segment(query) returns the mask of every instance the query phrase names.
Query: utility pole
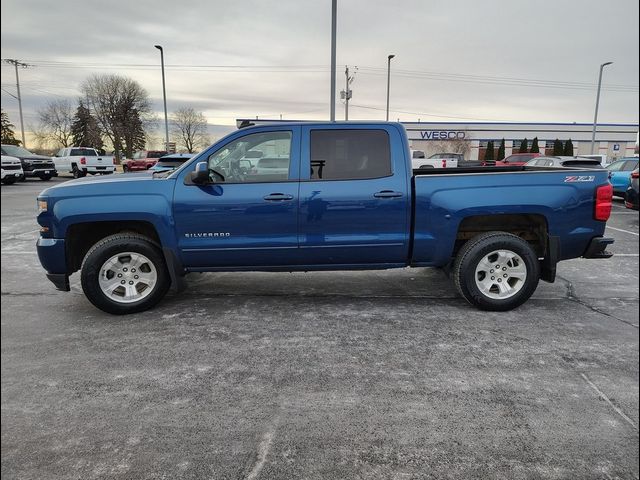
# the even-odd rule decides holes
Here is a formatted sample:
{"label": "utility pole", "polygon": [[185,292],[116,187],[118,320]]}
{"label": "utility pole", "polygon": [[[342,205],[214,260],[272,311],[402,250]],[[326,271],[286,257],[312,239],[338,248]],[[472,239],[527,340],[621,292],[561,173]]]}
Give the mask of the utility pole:
{"label": "utility pole", "polygon": [[160,51],[161,57],[162,84],[163,92],[164,111],[165,123],[165,150],[169,152],[169,137],[168,120],[167,107],[166,96],[165,79],[164,56],[163,51],[163,47],[159,45],[154,45],[154,47]]}
{"label": "utility pole", "polygon": [[28,68],[30,65],[27,64],[15,59],[6,59],[5,62],[9,64],[13,64],[15,68],[16,81],[17,93],[17,97],[19,108],[20,123],[21,129],[22,146],[26,149],[25,133],[24,129],[23,114],[21,99],[20,83],[19,81],[18,66],[24,68]]}
{"label": "utility pole", "polygon": [[389,119],[389,112],[390,90],[390,72],[391,60],[396,56],[393,54],[389,55],[388,54],[388,59],[387,86],[386,117],[386,121],[390,120]]}
{"label": "utility pole", "polygon": [[348,113],[349,101],[352,97],[352,91],[349,87],[353,81],[355,77],[355,73],[357,72],[357,67],[355,67],[355,71],[353,76],[349,77],[349,68],[350,67],[346,66],[345,73],[345,90],[341,91],[341,98],[345,100],[345,121],[348,121]]}
{"label": "utility pole", "polygon": [[336,41],[337,19],[337,0],[332,0],[332,9],[331,16],[332,20],[331,29],[331,67],[330,96],[331,94],[330,103],[330,120],[335,122],[336,84]]}

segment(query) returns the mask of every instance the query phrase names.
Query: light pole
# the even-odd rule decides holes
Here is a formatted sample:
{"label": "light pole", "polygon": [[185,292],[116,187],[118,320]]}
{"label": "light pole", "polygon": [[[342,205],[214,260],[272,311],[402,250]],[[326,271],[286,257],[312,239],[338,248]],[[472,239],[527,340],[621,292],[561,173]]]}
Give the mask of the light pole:
{"label": "light pole", "polygon": [[391,54],[393,55],[388,55],[388,65],[387,86],[387,92],[386,113],[386,121],[390,120],[389,119],[389,110],[390,88],[390,71],[391,59],[395,57],[395,55]]}
{"label": "light pole", "polygon": [[595,139],[597,124],[597,120],[599,104],[600,95],[602,78],[604,66],[605,67],[612,64],[614,62],[607,62],[600,65],[596,100],[595,109],[594,119],[592,132],[591,147],[591,154],[594,154],[595,143]]}
{"label": "light pole", "polygon": [[164,105],[165,127],[165,148],[168,152],[169,146],[169,139],[168,122],[167,105],[166,98],[165,77],[164,64],[163,47],[159,45],[154,45],[159,51],[160,49],[161,59],[162,78],[163,96]]}
{"label": "light pole", "polygon": [[330,104],[330,120],[335,122],[335,112],[336,90],[336,41],[337,19],[337,0],[332,0],[331,23],[331,62],[330,97],[331,95]]}

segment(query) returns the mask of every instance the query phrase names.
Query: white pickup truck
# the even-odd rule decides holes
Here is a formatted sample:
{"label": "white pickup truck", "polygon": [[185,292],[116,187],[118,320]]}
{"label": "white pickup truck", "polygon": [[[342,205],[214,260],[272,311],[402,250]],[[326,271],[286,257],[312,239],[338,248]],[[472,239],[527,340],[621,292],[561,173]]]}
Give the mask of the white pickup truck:
{"label": "white pickup truck", "polygon": [[1,180],[2,184],[12,184],[21,179],[24,175],[20,159],[15,157],[6,155],[1,155]]}
{"label": "white pickup truck", "polygon": [[434,154],[427,159],[424,152],[420,150],[415,150],[411,149],[412,167],[413,169],[436,168],[454,168],[458,167],[458,158],[447,154],[447,157],[442,157],[443,154]]}
{"label": "white pickup truck", "polygon": [[116,168],[112,157],[106,156],[100,156],[96,149],[85,147],[68,147],[60,149],[52,159],[59,174],[68,173],[72,174],[74,178],[81,178],[88,174],[94,175],[97,174],[110,174],[114,172]]}

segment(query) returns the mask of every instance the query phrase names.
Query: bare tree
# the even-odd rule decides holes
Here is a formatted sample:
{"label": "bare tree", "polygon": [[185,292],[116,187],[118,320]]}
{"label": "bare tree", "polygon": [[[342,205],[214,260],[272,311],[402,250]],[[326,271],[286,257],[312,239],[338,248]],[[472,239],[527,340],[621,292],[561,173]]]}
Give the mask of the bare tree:
{"label": "bare tree", "polygon": [[37,128],[37,137],[43,137],[40,140],[53,143],[58,147],[67,147],[72,145],[72,138],[71,127],[74,113],[71,103],[67,100],[56,100],[47,103],[45,107],[38,111],[39,124]]}
{"label": "bare tree", "polygon": [[207,121],[202,112],[198,112],[194,109],[185,107],[174,112],[172,121],[174,134],[178,140],[176,143],[180,146],[185,148],[189,153],[193,153],[198,149],[206,147],[209,143],[209,138],[207,134]]}
{"label": "bare tree", "polygon": [[136,81],[119,75],[107,74],[109,75],[93,75],[82,84],[81,89],[91,108],[92,113],[98,121],[102,130],[112,143],[114,148],[116,158],[120,160],[123,152],[129,158],[135,149],[144,148],[146,142],[145,129],[145,124],[152,119],[151,112],[151,106],[147,91]]}

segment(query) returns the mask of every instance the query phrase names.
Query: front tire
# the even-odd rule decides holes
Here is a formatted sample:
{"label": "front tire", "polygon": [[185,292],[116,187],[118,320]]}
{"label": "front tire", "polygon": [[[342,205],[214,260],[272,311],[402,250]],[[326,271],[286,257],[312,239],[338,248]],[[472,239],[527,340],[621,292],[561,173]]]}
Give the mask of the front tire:
{"label": "front tire", "polygon": [[90,249],[84,259],[81,271],[81,282],[84,293],[92,304],[105,312],[118,315],[140,312],[152,308],[163,298],[170,286],[170,279],[164,258],[159,246],[148,238],[139,234],[125,233],[112,235],[101,240]]}
{"label": "front tire", "polygon": [[45,181],[47,181],[51,180],[52,176],[50,175],[44,175],[40,177],[40,180]]}
{"label": "front tire", "polygon": [[461,296],[471,304],[483,310],[496,311],[506,311],[514,309],[528,300],[535,291],[539,282],[540,268],[536,253],[526,241],[515,235],[504,232],[489,232],[475,237],[468,241],[459,252],[455,260],[452,273],[455,285]]}
{"label": "front tire", "polygon": [[15,177],[4,177],[6,178],[2,179],[2,184],[9,185],[14,184],[18,179]]}

